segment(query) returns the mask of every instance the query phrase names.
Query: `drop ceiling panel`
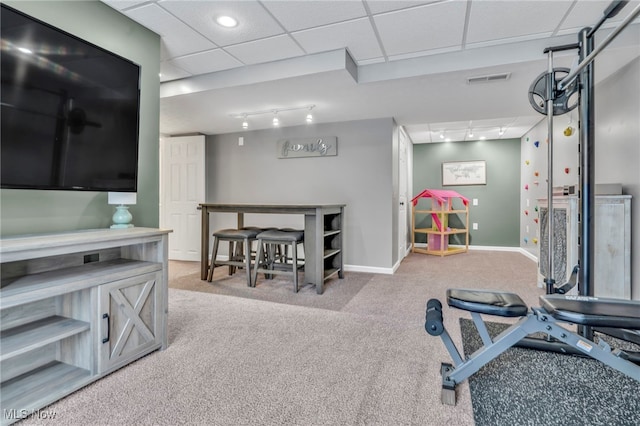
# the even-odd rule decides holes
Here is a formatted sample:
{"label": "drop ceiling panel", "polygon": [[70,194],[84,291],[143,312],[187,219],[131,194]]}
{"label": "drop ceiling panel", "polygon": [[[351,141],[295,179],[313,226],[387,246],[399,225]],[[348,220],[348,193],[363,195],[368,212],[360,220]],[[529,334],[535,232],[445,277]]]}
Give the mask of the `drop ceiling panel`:
{"label": "drop ceiling panel", "polygon": [[397,10],[406,9],[412,7],[423,5],[436,2],[437,0],[416,1],[390,0],[366,0],[366,2],[369,7],[370,13],[375,14],[382,13]]}
{"label": "drop ceiling panel", "polygon": [[[224,46],[251,41],[261,38],[278,35],[284,32],[280,26],[262,6],[257,1],[185,1],[168,0],[158,2],[163,7],[184,22],[188,22],[190,26],[213,42],[220,46]],[[222,15],[233,16],[239,22],[235,28],[225,28],[216,23],[215,18]]]}
{"label": "drop ceiling panel", "polygon": [[540,37],[550,35],[557,27],[573,3],[569,1],[521,1],[513,2],[491,1],[473,1],[471,5],[467,37],[466,41],[468,44],[496,40],[509,41],[506,39],[536,35]]}
{"label": "drop ceiling panel", "polygon": [[161,58],[163,60],[195,52],[212,49],[216,47],[213,43],[176,18],[165,10],[155,4],[148,4],[126,12],[129,17],[162,36],[162,45]]}
{"label": "drop ceiling panel", "polygon": [[141,4],[146,2],[148,0],[102,0],[102,1],[115,9],[120,10],[121,10]]}
{"label": "drop ceiling panel", "polygon": [[293,31],[325,25],[335,23],[366,16],[366,12],[361,2],[357,1],[320,1],[309,0],[305,1],[267,1],[263,3],[264,5],[283,26],[289,31]]}
{"label": "drop ceiling panel", "polygon": [[227,47],[225,50],[247,65],[252,64],[274,61],[303,55],[305,52],[287,35],[273,37]]}
{"label": "drop ceiling panel", "polygon": [[380,35],[385,50],[388,56],[461,45],[465,21],[466,2],[454,2],[439,3],[373,16]]}
{"label": "drop ceiling panel", "polygon": [[[438,131],[438,138],[442,141],[458,141],[465,140],[466,135],[468,130],[464,129],[456,129],[454,130],[448,130],[444,132],[444,139],[440,139],[440,134]],[[432,134],[432,140],[435,141],[436,139],[433,133]]]}
{"label": "drop ceiling panel", "polygon": [[[610,1],[593,1],[586,1],[577,2],[566,19],[561,25],[559,29],[562,32],[571,32],[577,34],[577,32],[585,26],[585,23],[589,23],[588,27],[594,25],[600,20],[603,15],[603,11],[610,5]],[[616,26],[631,12],[634,7],[638,5],[639,1],[635,1],[628,4],[614,17],[607,20],[602,27],[611,27]]]}
{"label": "drop ceiling panel", "polygon": [[227,53],[220,49],[216,49],[210,51],[189,55],[174,59],[170,63],[181,68],[194,75],[218,71],[241,66],[242,64]]}
{"label": "drop ceiling panel", "polygon": [[368,18],[363,18],[341,23],[293,33],[292,35],[308,53],[314,53],[347,47],[354,60],[359,61],[381,58],[383,55],[371,24]]}

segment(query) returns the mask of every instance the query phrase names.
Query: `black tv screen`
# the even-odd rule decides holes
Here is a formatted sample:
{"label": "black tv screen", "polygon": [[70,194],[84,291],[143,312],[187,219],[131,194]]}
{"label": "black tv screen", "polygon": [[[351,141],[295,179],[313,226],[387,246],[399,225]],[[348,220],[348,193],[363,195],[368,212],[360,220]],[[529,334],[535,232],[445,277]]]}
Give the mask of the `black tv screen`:
{"label": "black tv screen", "polygon": [[140,67],[132,62],[72,35],[2,4],[1,15],[1,98],[0,183],[3,188],[107,191],[131,192],[137,189],[139,98]]}

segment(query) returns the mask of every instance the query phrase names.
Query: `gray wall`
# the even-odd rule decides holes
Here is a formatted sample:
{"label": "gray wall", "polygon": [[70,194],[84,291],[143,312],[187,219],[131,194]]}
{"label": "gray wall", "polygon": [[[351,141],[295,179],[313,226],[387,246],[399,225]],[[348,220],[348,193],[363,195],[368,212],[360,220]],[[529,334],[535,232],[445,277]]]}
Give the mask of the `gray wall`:
{"label": "gray wall", "polygon": [[[638,214],[640,193],[640,59],[636,59],[598,84],[595,89],[595,183],[623,183],[623,193],[632,195],[631,220],[632,235],[631,248],[631,276],[632,298],[640,301],[640,269],[635,265],[640,265],[640,215]],[[522,139],[522,186],[529,184],[529,190],[522,193],[522,211],[526,208],[527,198],[533,206],[537,197],[546,198],[546,180],[547,174],[546,147],[547,123],[544,119],[526,135]],[[577,133],[568,138],[561,133],[568,126],[570,114],[554,118],[554,186],[578,184],[577,166],[579,162]],[[538,246],[532,243],[532,238],[536,236],[537,225],[533,223],[533,217],[521,216],[522,247],[534,255],[538,257]],[[577,129],[577,111],[574,111],[572,122]],[[537,140],[541,141],[540,147],[536,149],[533,143]],[[540,178],[533,178],[533,172],[539,170]],[[539,179],[539,185],[531,185],[534,179]],[[565,174],[564,167],[570,167],[570,172]],[[528,236],[528,243],[523,242]]]}
{"label": "gray wall", "polygon": [[[443,188],[454,190],[471,200],[476,197],[479,201],[477,206],[470,205],[469,219],[470,225],[474,222],[478,223],[478,230],[470,230],[470,244],[484,246],[519,247],[519,222],[520,140],[511,139],[507,140],[489,140],[483,141],[417,144],[413,146],[413,197],[425,189],[442,189],[441,166],[443,162],[485,160],[487,173],[487,185],[449,186]],[[424,219],[422,223],[418,222],[419,227],[430,226],[430,220]],[[463,240],[452,237],[450,243],[463,243]],[[425,242],[424,236],[416,235],[416,242]],[[462,222],[465,217],[459,217]]]}
{"label": "gray wall", "polygon": [[[138,204],[130,209],[133,215],[136,226],[158,227],[159,185],[159,82],[160,40],[159,36],[127,18],[101,2],[93,1],[3,1],[8,5],[129,59],[141,66],[141,95],[138,185]],[[29,233],[51,232],[95,228],[104,228],[110,225],[114,209],[107,204],[107,194],[98,192],[23,190],[0,190],[0,235],[4,236]]]}
{"label": "gray wall", "polygon": [[[207,188],[206,202],[234,203],[295,204],[345,204],[345,263],[353,270],[360,268],[389,268],[393,267],[392,249],[398,244],[393,239],[392,215],[394,210],[392,183],[392,146],[394,123],[391,118],[361,121],[310,125],[208,136],[206,140]],[[338,156],[326,157],[277,159],[276,144],[279,138],[306,138],[319,136],[336,136],[338,141]],[[246,215],[244,224],[302,227],[302,217],[277,215]],[[212,225],[215,229],[236,225],[232,214],[215,214]],[[244,145],[240,147],[237,139],[244,136]]]}
{"label": "gray wall", "polygon": [[623,184],[623,193],[632,195],[631,208],[631,229],[632,233],[631,250],[631,272],[632,298],[640,301],[640,58],[638,58],[596,86],[595,99],[596,182],[615,182]]}

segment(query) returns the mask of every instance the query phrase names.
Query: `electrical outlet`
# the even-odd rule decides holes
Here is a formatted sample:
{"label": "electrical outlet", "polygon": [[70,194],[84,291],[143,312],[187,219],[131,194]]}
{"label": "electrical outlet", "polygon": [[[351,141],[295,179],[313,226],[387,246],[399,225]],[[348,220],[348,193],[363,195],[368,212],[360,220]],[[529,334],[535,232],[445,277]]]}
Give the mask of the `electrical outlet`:
{"label": "electrical outlet", "polygon": [[477,206],[478,204],[478,199],[476,198],[474,198],[472,204],[474,205],[472,206]]}
{"label": "electrical outlet", "polygon": [[478,230],[478,223],[473,223],[472,226],[473,230]]}
{"label": "electrical outlet", "polygon": [[239,137],[238,140],[238,144],[239,146],[243,146],[244,144],[244,137]]}

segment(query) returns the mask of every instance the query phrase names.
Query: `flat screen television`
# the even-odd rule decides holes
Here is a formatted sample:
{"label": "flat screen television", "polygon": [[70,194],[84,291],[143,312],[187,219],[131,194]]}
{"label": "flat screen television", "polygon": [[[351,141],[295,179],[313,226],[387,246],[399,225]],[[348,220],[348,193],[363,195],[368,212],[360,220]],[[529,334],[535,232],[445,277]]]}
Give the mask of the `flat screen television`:
{"label": "flat screen television", "polygon": [[1,10],[1,89],[0,184],[2,188],[101,191],[133,192],[137,190],[140,67],[135,63],[7,6],[3,4]]}

